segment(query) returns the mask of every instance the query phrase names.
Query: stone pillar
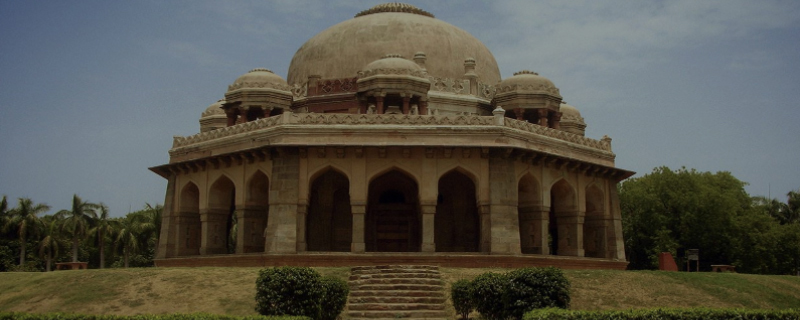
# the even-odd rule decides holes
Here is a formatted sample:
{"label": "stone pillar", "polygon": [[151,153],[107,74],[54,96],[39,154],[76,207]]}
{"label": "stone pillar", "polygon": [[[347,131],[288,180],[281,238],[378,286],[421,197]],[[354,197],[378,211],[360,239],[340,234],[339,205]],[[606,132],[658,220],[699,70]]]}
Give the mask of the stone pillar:
{"label": "stone pillar", "polygon": [[549,210],[545,210],[540,206],[532,206],[522,207],[518,209],[520,220],[520,232],[521,252],[525,254],[549,254],[548,239]]}
{"label": "stone pillar", "polygon": [[187,256],[200,254],[201,241],[200,237],[201,227],[201,218],[199,213],[195,212],[180,212],[175,214],[175,224],[176,222],[175,233],[171,239],[174,244],[174,248],[175,256]]}
{"label": "stone pillar", "polygon": [[380,95],[376,95],[375,98],[376,100],[377,114],[384,114],[384,96]]}
{"label": "stone pillar", "polygon": [[297,149],[287,148],[279,149],[279,155],[273,159],[273,172],[270,186],[269,203],[269,215],[265,238],[265,251],[271,253],[296,253],[297,247],[297,233],[299,178],[299,155]]}
{"label": "stone pillar", "polygon": [[583,227],[584,231],[584,256],[589,257],[608,258],[606,242],[607,242],[607,238],[608,220],[604,219],[600,216],[588,215],[585,219]]}
{"label": "stone pillar", "polygon": [[428,101],[423,99],[424,98],[420,98],[419,103],[419,114],[422,115],[428,115],[428,108],[427,110],[428,105]]}
{"label": "stone pillar", "polygon": [[171,173],[169,177],[166,191],[162,215],[161,229],[156,254],[156,259],[161,259],[175,256],[178,243],[175,239],[178,225],[173,213],[174,209],[175,187],[177,177],[175,173]]}
{"label": "stone pillar", "polygon": [[404,115],[408,115],[409,114],[410,104],[411,95],[409,94],[403,94],[402,97],[402,112]]}
{"label": "stone pillar", "polygon": [[480,227],[481,231],[480,242],[480,252],[489,253],[491,252],[491,222],[490,205],[486,204],[480,204],[478,207],[480,218]]}
{"label": "stone pillar", "polygon": [[228,126],[232,126],[236,124],[237,120],[237,114],[235,110],[231,108],[226,110],[226,115],[227,121],[226,125]]}
{"label": "stone pillar", "polygon": [[517,187],[514,163],[513,159],[507,158],[500,155],[490,155],[489,162],[490,200],[489,208],[490,214],[491,235],[490,254],[497,254],[512,255],[521,253],[519,224],[519,219],[517,209]]}
{"label": "stone pillar", "polygon": [[626,260],[622,230],[622,226],[620,208],[620,204],[616,184],[609,181],[607,190],[609,190],[609,207],[610,211],[608,224],[607,247],[608,245],[609,258],[624,261]]}
{"label": "stone pillar", "polygon": [[359,203],[351,202],[352,224],[352,233],[351,252],[356,253],[365,253],[365,223],[366,203]]}
{"label": "stone pillar", "polygon": [[548,110],[546,109],[537,109],[538,114],[539,118],[539,125],[546,127],[548,126]]}
{"label": "stone pillar", "polygon": [[554,114],[553,112],[552,128],[555,129],[560,129],[560,122],[562,114],[561,112],[555,112]]}
{"label": "stone pillar", "polygon": [[201,233],[202,237],[201,242],[200,255],[223,254],[227,253],[227,224],[228,214],[225,209],[208,209],[203,212],[201,210],[201,223],[202,229]]}
{"label": "stone pillar", "polygon": [[246,206],[237,208],[237,233],[236,252],[241,253],[264,252],[264,231],[266,227],[267,219],[267,207]]}
{"label": "stone pillar", "polygon": [[526,111],[522,108],[515,108],[514,111],[516,117],[516,121],[517,120],[523,121],[524,119],[524,111]]}
{"label": "stone pillar", "polygon": [[556,219],[559,237],[557,246],[558,250],[558,255],[567,256],[584,257],[583,240],[583,230],[584,214],[581,212],[573,211],[571,212],[564,212],[556,213]]}
{"label": "stone pillar", "polygon": [[239,117],[237,123],[238,124],[244,123],[248,121],[247,118],[247,112],[248,114],[249,107],[243,107],[243,106],[239,108]]}
{"label": "stone pillar", "polygon": [[308,204],[298,204],[297,211],[297,227],[296,225],[297,241],[296,248],[297,252],[303,252],[307,251],[307,226]]}
{"label": "stone pillar", "polygon": [[435,224],[436,200],[432,201],[425,201],[421,204],[422,222],[422,235],[421,252],[435,252],[436,250],[434,234],[435,230]]}

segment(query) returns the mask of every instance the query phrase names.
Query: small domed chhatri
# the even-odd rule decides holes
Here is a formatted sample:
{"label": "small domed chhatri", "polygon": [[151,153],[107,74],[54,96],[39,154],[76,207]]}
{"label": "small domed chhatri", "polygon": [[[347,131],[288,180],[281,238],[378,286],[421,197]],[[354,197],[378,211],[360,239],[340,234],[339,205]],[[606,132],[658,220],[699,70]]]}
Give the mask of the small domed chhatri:
{"label": "small domed chhatri", "polygon": [[202,110],[199,134],[174,137],[168,163],[150,169],[168,180],[162,223],[162,236],[155,259],[157,266],[271,266],[278,265],[339,266],[418,263],[457,267],[475,267],[549,265],[572,268],[624,269],[626,265],[617,184],[634,173],[616,167],[610,138],[595,139],[584,136],[586,124],[577,109],[565,103],[558,87],[545,77],[526,69],[504,79],[492,54],[482,42],[465,31],[417,7],[395,2],[372,7],[311,37],[295,54],[285,79],[269,70],[257,67],[219,89],[225,98]]}

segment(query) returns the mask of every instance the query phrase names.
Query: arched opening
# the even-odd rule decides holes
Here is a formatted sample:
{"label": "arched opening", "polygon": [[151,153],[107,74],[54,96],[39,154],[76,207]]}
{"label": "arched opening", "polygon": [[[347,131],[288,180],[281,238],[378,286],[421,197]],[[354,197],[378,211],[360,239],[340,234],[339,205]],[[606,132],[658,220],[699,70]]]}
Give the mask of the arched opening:
{"label": "arched opening", "polygon": [[438,186],[438,195],[436,211],[434,218],[434,239],[437,252],[478,252],[480,241],[480,223],[476,198],[475,183],[468,177],[459,171],[451,171],[440,178]]}
{"label": "arched opening", "polygon": [[242,242],[237,246],[240,253],[259,252],[263,252],[265,240],[264,233],[268,219],[269,209],[269,180],[266,174],[260,171],[256,171],[252,176],[249,181],[247,188],[245,207],[241,209],[237,219],[238,225],[236,228],[239,234],[235,235],[237,243]]}
{"label": "arched opening", "polygon": [[333,170],[329,170],[313,181],[309,196],[310,201],[306,223],[306,235],[307,251],[335,251],[346,252],[350,251],[352,239],[352,219],[349,190],[349,181],[345,175]]}
{"label": "arched opening", "polygon": [[526,174],[520,180],[518,184],[518,213],[521,250],[523,254],[542,254],[544,248],[548,245],[547,238],[543,236],[546,230],[543,227],[543,220],[541,206],[541,194],[538,181],[531,174]]}
{"label": "arched opening", "polygon": [[182,189],[180,196],[180,204],[178,217],[177,246],[176,254],[180,256],[191,255],[197,255],[200,253],[201,233],[201,222],[199,210],[199,189],[194,183],[190,182]]}
{"label": "arched opening", "polygon": [[417,183],[410,177],[396,170],[393,170],[374,179],[369,184],[367,213],[365,218],[366,222],[365,245],[368,252],[420,252],[421,226],[419,208]]}
{"label": "arched opening", "polygon": [[235,186],[229,178],[222,176],[212,185],[209,191],[208,204],[208,208],[207,228],[206,252],[208,254],[216,254],[235,253],[236,245],[236,236],[238,229],[235,212]]}
{"label": "arched opening", "polygon": [[583,235],[585,255],[587,257],[606,258],[606,235],[607,229],[606,222],[604,218],[604,196],[602,191],[597,186],[593,185],[586,188],[586,208],[584,224],[584,237]]}
{"label": "arched opening", "polygon": [[569,219],[575,219],[574,214],[576,212],[575,199],[575,193],[572,187],[569,183],[562,179],[551,187],[551,205],[549,215],[550,252],[552,255],[570,255],[577,251],[577,235],[574,231],[574,222]]}

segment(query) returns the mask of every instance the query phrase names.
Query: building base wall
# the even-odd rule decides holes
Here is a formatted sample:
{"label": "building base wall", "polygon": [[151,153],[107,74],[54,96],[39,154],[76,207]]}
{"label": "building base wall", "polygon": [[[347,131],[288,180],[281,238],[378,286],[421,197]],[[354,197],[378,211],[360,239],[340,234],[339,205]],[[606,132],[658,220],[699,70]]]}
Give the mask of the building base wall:
{"label": "building base wall", "polygon": [[335,267],[379,265],[435,265],[443,267],[486,268],[556,267],[566,269],[600,269],[625,270],[628,265],[628,261],[614,261],[605,259],[539,255],[490,255],[477,253],[473,254],[457,254],[435,253],[430,254],[410,253],[406,254],[398,253],[314,253],[292,254],[258,254],[215,255],[160,259],[155,259],[156,267],[261,267],[284,266]]}

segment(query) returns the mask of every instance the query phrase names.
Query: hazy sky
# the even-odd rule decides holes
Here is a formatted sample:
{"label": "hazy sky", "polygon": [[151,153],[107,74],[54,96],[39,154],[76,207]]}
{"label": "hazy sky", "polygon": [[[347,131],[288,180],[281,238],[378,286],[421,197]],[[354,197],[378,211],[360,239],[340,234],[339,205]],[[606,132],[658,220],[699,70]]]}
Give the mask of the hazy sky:
{"label": "hazy sky", "polygon": [[[146,168],[167,163],[173,135],[191,135],[199,132],[198,120],[203,109],[221,98],[236,77],[256,67],[268,68],[285,78],[293,53],[310,37],[381,1],[104,1],[38,1],[2,0],[0,10],[0,193],[9,196],[12,207],[21,196],[52,205],[53,211],[69,208],[72,195],[108,204],[114,217],[142,208],[145,203],[163,203],[166,181]],[[618,167],[644,174],[659,166],[695,168],[702,171],[728,171],[747,183],[750,195],[771,195],[785,201],[784,194],[800,185],[800,1],[735,0],[621,1],[520,1],[407,1],[475,35],[493,52],[505,79],[518,70],[531,69],[552,80],[568,103],[579,108],[588,125],[587,136],[597,139],[610,135]]]}

